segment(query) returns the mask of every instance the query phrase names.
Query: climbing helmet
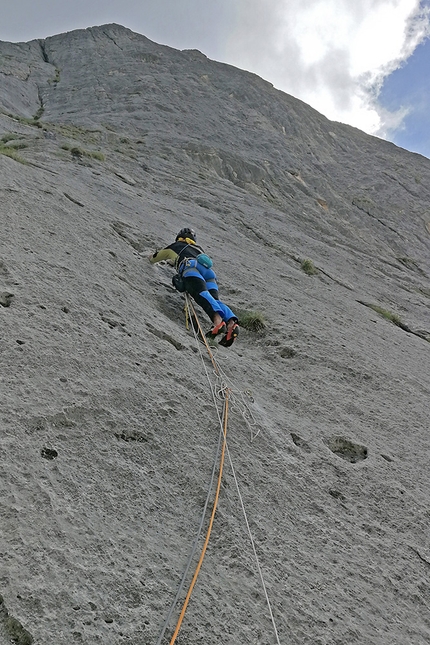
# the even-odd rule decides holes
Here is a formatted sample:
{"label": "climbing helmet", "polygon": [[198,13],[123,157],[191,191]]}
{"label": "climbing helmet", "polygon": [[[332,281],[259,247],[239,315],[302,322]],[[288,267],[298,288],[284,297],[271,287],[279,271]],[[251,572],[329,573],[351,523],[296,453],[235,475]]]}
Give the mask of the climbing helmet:
{"label": "climbing helmet", "polygon": [[180,230],[176,237],[176,241],[180,238],[184,238],[183,239],[189,238],[196,242],[196,234],[195,232],[192,228],[186,227]]}

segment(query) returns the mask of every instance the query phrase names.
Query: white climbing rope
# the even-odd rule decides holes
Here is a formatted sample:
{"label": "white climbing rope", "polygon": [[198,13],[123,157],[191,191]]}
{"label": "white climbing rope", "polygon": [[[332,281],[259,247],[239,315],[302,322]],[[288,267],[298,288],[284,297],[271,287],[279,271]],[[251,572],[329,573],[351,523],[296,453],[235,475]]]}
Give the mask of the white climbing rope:
{"label": "white climbing rope", "polygon": [[[226,450],[231,469],[239,500],[252,548],[259,576],[266,601],[276,640],[277,645],[281,645],[277,628],[262,570],[259,560],[255,545],[238,481],[227,441],[226,442]],[[223,430],[223,421],[220,417],[217,404],[217,400],[214,389],[212,385],[201,348],[201,344],[199,340],[198,335],[193,325],[192,326],[194,335],[209,383],[217,411],[222,434]],[[216,369],[214,369],[215,375],[221,379],[221,386],[217,393],[223,392],[227,387],[231,393],[235,389],[228,384],[229,380],[216,361],[212,359],[215,364]],[[186,293],[186,303],[190,310],[192,306]],[[196,317],[194,308],[191,309]],[[244,408],[248,409],[246,403]],[[234,399],[231,400],[234,404]],[[257,433],[254,438],[259,434]]]}
{"label": "white climbing rope", "polygon": [[258,556],[246,512],[238,481],[233,464],[230,451],[229,452],[228,443],[226,445],[227,454],[230,465],[235,483],[238,496],[250,540],[256,563],[258,572],[264,593],[276,639],[277,644],[280,645],[280,641],[271,605]]}

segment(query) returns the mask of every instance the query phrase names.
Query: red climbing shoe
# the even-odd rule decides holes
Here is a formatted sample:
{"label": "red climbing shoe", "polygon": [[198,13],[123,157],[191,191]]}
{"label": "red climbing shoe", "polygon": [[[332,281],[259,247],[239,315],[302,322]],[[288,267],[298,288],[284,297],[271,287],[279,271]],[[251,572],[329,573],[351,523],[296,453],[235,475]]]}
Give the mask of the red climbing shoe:
{"label": "red climbing shoe", "polygon": [[206,334],[206,337],[210,338],[214,338],[218,335],[226,332],[226,324],[223,320],[217,325],[213,326]]}
{"label": "red climbing shoe", "polygon": [[230,347],[233,343],[237,337],[239,333],[239,325],[236,323],[234,323],[219,342],[219,345],[221,345],[225,347]]}

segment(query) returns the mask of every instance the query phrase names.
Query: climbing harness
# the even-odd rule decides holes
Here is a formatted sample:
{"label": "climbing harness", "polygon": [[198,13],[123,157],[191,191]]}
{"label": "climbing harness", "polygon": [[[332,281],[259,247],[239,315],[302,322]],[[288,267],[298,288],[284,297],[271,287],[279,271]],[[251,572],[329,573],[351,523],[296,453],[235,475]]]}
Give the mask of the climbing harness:
{"label": "climbing harness", "polygon": [[[229,406],[233,399],[232,394],[232,388],[228,385],[228,381],[218,364],[209,345],[189,296],[185,293],[185,308],[186,328],[189,329],[190,321],[204,367],[209,383],[220,425],[220,433],[210,483],[197,534],[177,592],[169,611],[156,644],[161,645],[163,639],[171,617],[182,593],[201,534],[215,478],[215,474],[218,466],[218,477],[211,515],[203,546],[177,622],[172,636],[168,645],[174,645],[182,624],[206,551],[209,542],[218,502],[225,459],[225,455],[227,454],[245,522],[256,562],[259,577],[261,582],[273,627],[277,645],[281,645],[274,617],[250,527],[230,452],[227,443],[227,430]],[[215,374],[220,383],[216,389],[213,385],[201,351],[201,345],[199,337],[205,345]],[[223,409],[221,415],[218,408],[219,399],[223,399]],[[251,421],[242,411],[245,420],[249,426]],[[258,432],[253,436],[251,429],[251,441],[257,436]]]}

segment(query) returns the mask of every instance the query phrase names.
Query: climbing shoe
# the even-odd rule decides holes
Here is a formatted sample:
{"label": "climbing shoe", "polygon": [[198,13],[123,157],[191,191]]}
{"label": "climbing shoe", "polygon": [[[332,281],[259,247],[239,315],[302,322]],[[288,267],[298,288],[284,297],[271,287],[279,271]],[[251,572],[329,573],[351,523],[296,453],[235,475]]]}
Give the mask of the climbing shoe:
{"label": "climbing shoe", "polygon": [[230,347],[239,334],[239,325],[235,322],[232,327],[229,329],[227,331],[223,337],[219,342],[219,345],[221,345],[225,347]]}
{"label": "climbing shoe", "polygon": [[226,324],[223,320],[219,324],[214,326],[206,333],[206,337],[210,338],[214,338],[220,334],[226,332]]}

